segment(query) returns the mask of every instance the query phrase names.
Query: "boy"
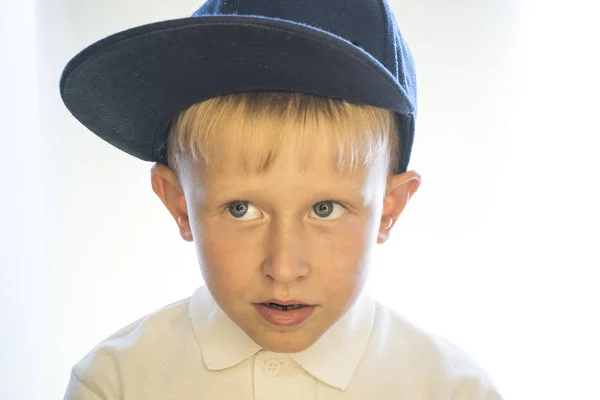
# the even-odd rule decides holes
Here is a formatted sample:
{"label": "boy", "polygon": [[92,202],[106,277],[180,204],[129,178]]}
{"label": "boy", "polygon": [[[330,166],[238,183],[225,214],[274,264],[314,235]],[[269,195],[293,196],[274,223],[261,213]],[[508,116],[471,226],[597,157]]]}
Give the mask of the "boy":
{"label": "boy", "polygon": [[109,143],[141,159],[156,162],[151,173],[152,188],[174,218],[183,240],[194,242],[206,286],[198,288],[191,297],[162,308],[111,335],[74,366],[65,399],[178,399],[500,399],[490,380],[468,356],[445,341],[416,328],[363,292],[374,245],[386,241],[399,215],[420,185],[420,175],[407,169],[413,137],[416,96],[413,60],[387,4],[379,0],[209,0],[191,18],[157,23],[124,31],[93,44],[69,62],[61,79],[61,93],[67,107],[85,125]]}

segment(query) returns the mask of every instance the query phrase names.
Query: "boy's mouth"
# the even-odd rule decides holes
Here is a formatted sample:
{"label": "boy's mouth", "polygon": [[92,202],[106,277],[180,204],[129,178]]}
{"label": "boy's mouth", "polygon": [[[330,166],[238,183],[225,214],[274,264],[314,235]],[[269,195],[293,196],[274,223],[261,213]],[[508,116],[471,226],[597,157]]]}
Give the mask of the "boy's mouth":
{"label": "boy's mouth", "polygon": [[284,300],[272,298],[257,304],[261,304],[270,308],[283,311],[291,311],[310,306],[310,305],[296,299]]}
{"label": "boy's mouth", "polygon": [[283,327],[291,327],[299,325],[309,318],[313,313],[317,307],[317,305],[306,304],[295,300],[284,301],[275,299],[271,299],[260,303],[255,303],[256,311],[268,324]]}
{"label": "boy's mouth", "polygon": [[283,305],[271,302],[267,303],[262,303],[271,308],[272,308],[284,311],[288,311],[295,310],[300,308],[307,307],[307,305],[303,304],[299,304]]}

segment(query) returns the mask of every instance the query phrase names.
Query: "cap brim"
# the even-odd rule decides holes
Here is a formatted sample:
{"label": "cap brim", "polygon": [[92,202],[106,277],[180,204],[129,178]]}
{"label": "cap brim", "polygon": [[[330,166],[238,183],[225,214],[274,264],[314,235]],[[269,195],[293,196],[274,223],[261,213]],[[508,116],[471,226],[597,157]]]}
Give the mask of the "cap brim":
{"label": "cap brim", "polygon": [[65,105],[79,121],[97,135],[114,146],[144,161],[157,161],[157,142],[164,141],[168,124],[177,113],[195,103],[220,95],[238,92],[262,90],[296,91],[347,100],[351,102],[389,109],[401,115],[413,113],[413,107],[403,89],[385,67],[366,52],[339,37],[309,26],[271,18],[239,16],[206,16],[165,21],[137,27],[112,35],[93,44],[75,56],[66,66],[61,77],[60,92]]}

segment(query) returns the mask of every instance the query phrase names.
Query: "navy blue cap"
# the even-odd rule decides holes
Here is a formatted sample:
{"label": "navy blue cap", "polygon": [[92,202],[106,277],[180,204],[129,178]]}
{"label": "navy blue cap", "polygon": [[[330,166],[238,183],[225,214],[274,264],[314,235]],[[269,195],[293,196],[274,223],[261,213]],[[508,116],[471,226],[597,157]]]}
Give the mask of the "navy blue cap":
{"label": "navy blue cap", "polygon": [[72,114],[95,134],[114,146],[142,160],[159,162],[168,165],[166,146],[169,126],[178,113],[195,103],[220,95],[251,91],[294,91],[346,100],[353,103],[374,106],[394,111],[398,117],[401,157],[396,173],[407,171],[412,147],[416,109],[416,79],[413,59],[387,2],[383,0],[209,0],[190,17],[164,21],[140,26],[111,35],[87,47],[69,61],[62,74],[60,82],[61,97]]}

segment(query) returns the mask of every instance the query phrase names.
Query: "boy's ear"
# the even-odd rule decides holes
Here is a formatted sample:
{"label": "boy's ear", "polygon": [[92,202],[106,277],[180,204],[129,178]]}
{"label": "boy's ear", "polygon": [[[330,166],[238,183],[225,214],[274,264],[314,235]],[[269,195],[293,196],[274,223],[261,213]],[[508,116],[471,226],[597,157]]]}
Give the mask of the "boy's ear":
{"label": "boy's ear", "polygon": [[377,243],[384,243],[389,237],[392,228],[410,199],[416,192],[420,186],[421,181],[421,177],[416,171],[408,171],[401,174],[391,176],[388,180],[385,197]]}
{"label": "boy's ear", "polygon": [[175,220],[180,230],[180,234],[184,240],[191,242],[193,241],[187,210],[187,206],[183,189],[179,180],[175,172],[167,166],[156,162],[151,169],[151,182],[153,190],[161,200],[165,206],[169,211]]}

